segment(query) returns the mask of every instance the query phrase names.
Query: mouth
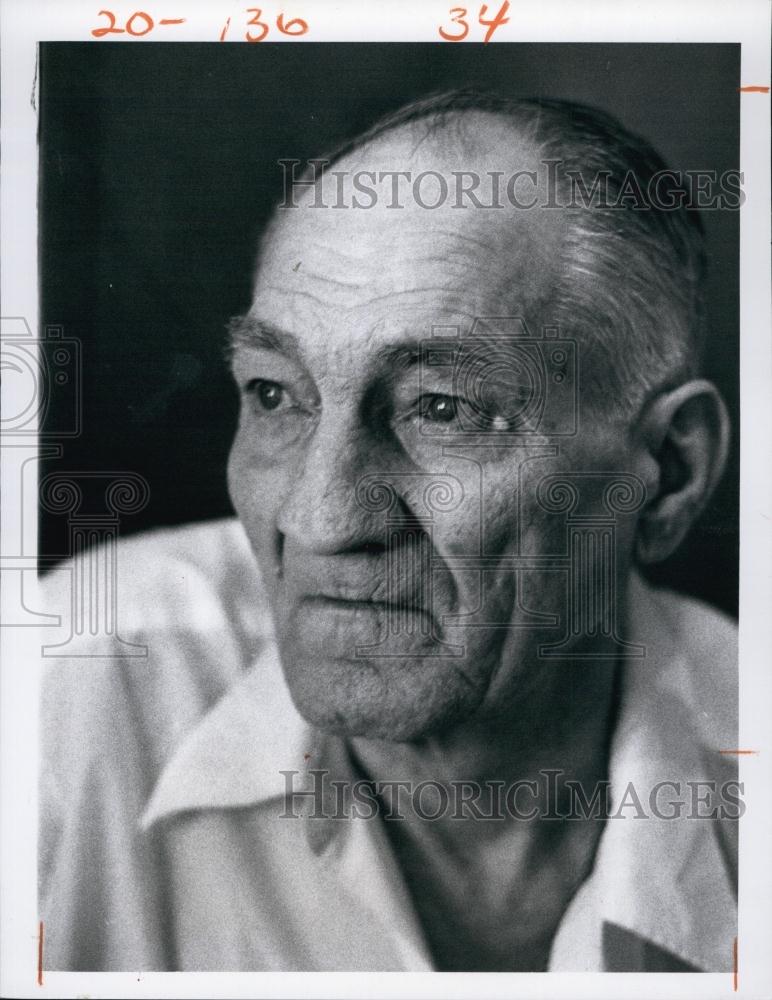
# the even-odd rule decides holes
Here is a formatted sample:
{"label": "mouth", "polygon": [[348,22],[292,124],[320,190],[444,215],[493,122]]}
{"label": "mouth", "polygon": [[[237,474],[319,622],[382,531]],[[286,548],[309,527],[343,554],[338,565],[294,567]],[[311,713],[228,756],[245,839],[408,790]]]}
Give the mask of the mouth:
{"label": "mouth", "polygon": [[408,599],[393,601],[388,601],[369,598],[358,598],[342,597],[322,594],[304,596],[302,603],[306,608],[326,611],[373,612],[384,615],[397,615],[409,613],[429,615],[429,612],[413,603]]}
{"label": "mouth", "polygon": [[407,636],[412,636],[415,641],[426,642],[431,636],[436,625],[431,613],[406,599],[402,601],[388,601],[347,596],[343,597],[324,594],[305,595],[301,603],[305,628],[313,633],[315,642],[348,648],[359,644],[366,645],[382,641],[387,635],[397,633]]}

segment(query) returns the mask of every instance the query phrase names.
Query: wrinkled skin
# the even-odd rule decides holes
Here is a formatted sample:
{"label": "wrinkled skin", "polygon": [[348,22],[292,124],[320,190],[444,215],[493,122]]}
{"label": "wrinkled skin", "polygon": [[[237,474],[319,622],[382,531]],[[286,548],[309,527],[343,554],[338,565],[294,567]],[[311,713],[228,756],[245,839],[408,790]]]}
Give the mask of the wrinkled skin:
{"label": "wrinkled skin", "polygon": [[[551,322],[550,300],[560,275],[556,264],[564,223],[560,212],[422,209],[409,200],[404,210],[388,209],[385,195],[372,210],[311,209],[312,193],[305,191],[298,208],[280,211],[263,244],[249,318],[271,335],[240,338],[234,353],[234,373],[242,395],[242,415],[229,466],[230,491],[266,580],[288,685],[300,712],[324,730],[403,741],[443,732],[472,719],[478,723],[536,709],[566,696],[565,673],[537,656],[538,645],[560,638],[556,628],[472,627],[462,620],[482,604],[475,620],[505,625],[523,621],[518,602],[533,612],[566,617],[566,577],[560,572],[529,569],[519,579],[500,560],[512,554],[559,554],[565,549],[565,517],[546,513],[534,498],[540,476],[573,470],[610,472],[626,468],[630,429],[584,399],[579,382],[579,431],[561,439],[532,433],[506,446],[499,429],[511,411],[512,372],[491,389],[484,448],[467,443],[453,415],[459,395],[448,368],[419,372],[414,350],[438,326],[457,328],[467,348],[484,356],[501,324],[472,328],[476,317],[524,317],[533,339]],[[493,120],[481,124],[473,151],[462,142],[447,149],[439,139],[417,143],[409,130],[389,136],[338,165],[337,170],[440,169],[493,169],[532,168],[536,154]],[[433,594],[428,605],[419,572],[405,570],[389,592],[386,569],[387,518],[398,514],[408,521],[396,534],[396,554],[408,565],[422,544],[431,550]],[[357,656],[357,647],[378,644],[396,599],[404,603],[407,628],[392,656]],[[390,511],[367,508],[356,486],[373,475],[390,484],[398,500]],[[616,535],[620,581],[628,571],[635,519],[620,519]],[[429,511],[423,491],[432,477],[452,485],[451,510]],[[454,557],[480,555],[481,546],[492,562],[480,594],[480,573],[451,563]],[[549,419],[558,427],[570,419],[569,393],[550,398]],[[580,380],[590,375],[583,361],[579,343]],[[449,643],[464,655],[447,655]],[[505,163],[494,151],[507,149]]]}

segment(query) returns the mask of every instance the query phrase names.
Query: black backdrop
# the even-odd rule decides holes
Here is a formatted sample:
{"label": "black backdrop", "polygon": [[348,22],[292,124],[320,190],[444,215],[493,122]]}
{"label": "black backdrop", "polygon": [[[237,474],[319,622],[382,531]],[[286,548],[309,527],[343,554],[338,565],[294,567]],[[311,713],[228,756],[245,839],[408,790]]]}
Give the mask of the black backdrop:
{"label": "black backdrop", "polygon": [[[673,169],[727,170],[739,167],[739,48],[735,45],[587,44],[248,44],[44,43],[40,52],[40,209],[41,325],[57,324],[82,343],[83,433],[65,442],[63,456],[44,463],[42,472],[134,471],[145,477],[151,489],[147,507],[122,521],[122,533],[231,513],[223,471],[235,423],[236,401],[222,358],[223,330],[228,317],[247,308],[257,235],[281,189],[280,157],[309,158],[363,129],[376,117],[427,91],[471,84],[515,95],[571,98],[601,107],[653,142]],[[738,564],[738,212],[705,212],[711,266],[708,306],[711,339],[707,367],[728,402],[734,423],[733,459],[717,496],[682,550],[656,571],[656,577],[736,612]],[[41,514],[40,554],[53,558],[67,553],[66,517]],[[55,434],[73,405],[67,388],[53,394],[45,428]]]}

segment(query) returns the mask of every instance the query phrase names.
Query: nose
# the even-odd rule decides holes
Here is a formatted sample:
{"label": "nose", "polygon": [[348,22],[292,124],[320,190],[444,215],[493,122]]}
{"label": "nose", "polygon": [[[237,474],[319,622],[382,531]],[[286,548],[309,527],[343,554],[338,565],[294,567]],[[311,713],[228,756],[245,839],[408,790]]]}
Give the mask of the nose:
{"label": "nose", "polygon": [[[366,509],[358,495],[357,486],[363,476],[376,470],[378,463],[377,444],[354,417],[348,420],[330,418],[321,420],[302,458],[297,474],[291,482],[277,521],[277,528],[297,549],[319,555],[330,555],[342,552],[380,550],[385,542],[383,515]],[[379,472],[389,472],[384,467]]]}

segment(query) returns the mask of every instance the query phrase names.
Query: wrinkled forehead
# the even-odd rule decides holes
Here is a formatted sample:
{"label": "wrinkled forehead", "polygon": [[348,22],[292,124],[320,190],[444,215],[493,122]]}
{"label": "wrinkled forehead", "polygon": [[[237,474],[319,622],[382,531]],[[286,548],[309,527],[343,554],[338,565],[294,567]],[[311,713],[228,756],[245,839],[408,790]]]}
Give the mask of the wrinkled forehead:
{"label": "wrinkled forehead", "polygon": [[[451,124],[429,132],[425,123],[416,123],[380,137],[336,162],[313,186],[295,186],[290,207],[280,207],[263,240],[255,286],[255,310],[270,297],[274,303],[315,299],[321,312],[354,310],[389,299],[396,310],[440,300],[462,315],[501,310],[525,311],[547,298],[557,279],[565,220],[563,212],[542,208],[546,201],[546,176],[535,145],[493,116],[479,115],[476,121]],[[517,193],[527,207],[517,208],[506,195],[506,183],[517,172],[523,175]]]}

